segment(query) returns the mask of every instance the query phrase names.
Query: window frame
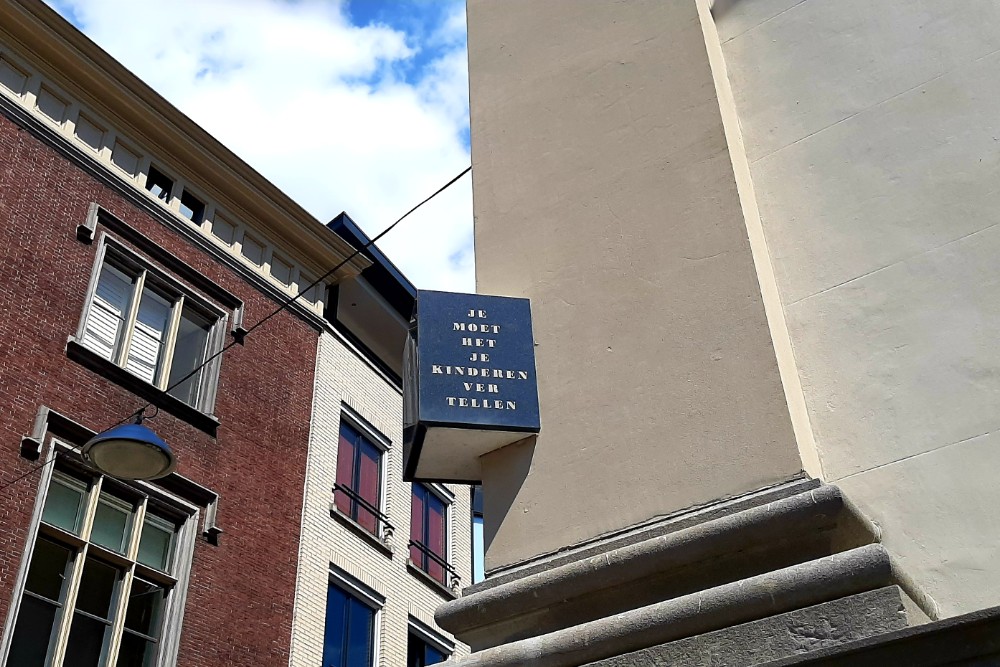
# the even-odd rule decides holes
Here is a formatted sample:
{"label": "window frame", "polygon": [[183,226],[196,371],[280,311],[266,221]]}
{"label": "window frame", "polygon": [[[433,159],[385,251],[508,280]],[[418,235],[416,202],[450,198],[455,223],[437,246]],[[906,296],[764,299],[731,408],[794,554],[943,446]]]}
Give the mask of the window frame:
{"label": "window frame", "polygon": [[[348,574],[331,565],[328,574],[328,596],[330,587],[338,588],[347,595],[354,598],[373,612],[372,624],[371,653],[371,667],[376,667],[380,662],[380,656],[383,612],[387,599],[382,595]],[[323,643],[325,647],[327,633],[326,616],[324,616]]]}
{"label": "window frame", "polygon": [[[77,330],[73,338],[75,342],[108,363],[120,369],[136,379],[164,393],[169,385],[170,367],[174,360],[176,337],[185,303],[190,302],[194,310],[213,320],[207,337],[204,358],[209,358],[223,348],[228,324],[228,312],[205,297],[189,288],[184,282],[171,275],[125,244],[102,232],[100,238]],[[138,274],[133,286],[127,314],[123,316],[123,330],[118,334],[111,358],[107,358],[85,343],[87,324],[94,302],[102,270],[107,263],[119,271],[124,264],[127,273]],[[148,276],[152,276],[153,290],[163,298],[163,291],[177,295],[171,302],[170,320],[164,333],[162,359],[151,383],[127,368],[128,348],[133,339],[140,301]],[[196,397],[192,404],[174,395],[169,395],[184,404],[202,413],[213,414],[217,396],[218,380],[221,369],[221,357],[215,357],[203,368]]]}
{"label": "window frame", "polygon": [[426,645],[436,650],[444,656],[444,661],[435,664],[439,664],[446,663],[454,655],[456,648],[455,642],[448,639],[415,617],[411,615],[408,617],[407,632],[407,665],[410,661],[409,650],[409,637],[412,636],[416,638]]}
{"label": "window frame", "polygon": [[[411,547],[407,549],[408,562],[421,573],[437,584],[449,590],[455,589],[460,581],[460,577],[453,564],[454,537],[453,530],[455,496],[445,487],[439,483],[427,482],[412,482],[410,497],[411,501],[410,524],[410,534],[409,541],[413,541],[412,534],[413,529],[412,522],[413,500],[415,491],[418,486],[425,488],[429,494],[437,498],[443,505],[444,516],[443,527],[445,546],[445,554],[443,558],[448,565],[441,568],[446,581],[441,581],[435,577],[426,569],[412,559]],[[426,517],[428,509],[425,502],[423,520],[426,532],[427,521]],[[429,550],[429,546],[423,542],[418,540],[421,545]]]}
{"label": "window frame", "polygon": [[[193,555],[201,512],[196,505],[145,482],[125,482],[99,474],[88,468],[73,453],[76,448],[52,436],[46,462],[39,480],[32,517],[15,582],[11,606],[4,624],[0,655],[0,665],[7,667],[27,584],[28,575],[39,540],[46,540],[70,551],[66,566],[67,580],[62,586],[58,608],[50,632],[45,665],[65,665],[67,647],[77,608],[79,588],[85,564],[95,561],[115,569],[116,575],[107,623],[108,629],[101,655],[102,660],[112,653],[118,656],[125,634],[125,617],[134,580],[140,580],[162,586],[167,591],[161,612],[154,667],[167,667],[176,663],[182,618],[186,601]],[[128,546],[122,554],[93,541],[94,522],[102,494],[110,495],[116,503],[132,504],[132,511],[128,526]],[[143,522],[147,518],[172,522],[176,526],[171,543],[170,566],[164,571],[138,561]],[[83,491],[75,533],[42,519],[52,484],[65,484]]]}
{"label": "window frame", "polygon": [[[388,463],[391,441],[384,435],[378,431],[346,404],[341,405],[341,417],[337,427],[337,439],[336,466],[334,472],[335,484],[339,470],[341,429],[345,423],[353,429],[379,452],[378,472],[379,476],[377,502],[372,504],[378,509],[381,516],[376,516],[375,532],[370,531],[349,513],[344,512],[336,505],[336,489],[333,507],[338,513],[358,526],[367,533],[387,543],[394,533],[394,527],[389,522],[387,514],[388,484]],[[351,488],[353,492],[358,493],[357,489]]]}

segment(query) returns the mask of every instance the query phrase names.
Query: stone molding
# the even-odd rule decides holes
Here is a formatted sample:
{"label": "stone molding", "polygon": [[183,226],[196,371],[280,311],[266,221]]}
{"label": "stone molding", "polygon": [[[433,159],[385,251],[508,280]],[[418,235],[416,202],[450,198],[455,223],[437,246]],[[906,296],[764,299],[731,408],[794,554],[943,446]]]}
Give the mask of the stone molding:
{"label": "stone molding", "polygon": [[562,630],[484,650],[456,662],[454,667],[572,667],[671,641],[754,620],[889,585],[892,575],[888,553],[879,545],[869,545],[772,572],[610,616]]}
{"label": "stone molding", "polygon": [[[698,588],[708,588],[830,553],[830,544],[838,540],[849,547],[876,541],[847,509],[843,496],[837,487],[825,486],[739,511],[672,532],[590,556],[485,589],[467,591],[462,598],[438,608],[437,623],[450,631],[468,638],[471,644],[480,648],[557,630],[613,612],[623,611],[626,604],[635,606],[689,592],[693,581]],[[740,554],[740,563],[724,561],[731,554]]]}

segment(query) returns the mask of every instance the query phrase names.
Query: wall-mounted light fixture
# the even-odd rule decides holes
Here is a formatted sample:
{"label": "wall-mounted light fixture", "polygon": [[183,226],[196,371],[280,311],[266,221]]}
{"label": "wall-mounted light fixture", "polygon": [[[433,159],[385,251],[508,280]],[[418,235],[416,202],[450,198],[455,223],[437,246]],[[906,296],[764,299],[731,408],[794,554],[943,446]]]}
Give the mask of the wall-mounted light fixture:
{"label": "wall-mounted light fixture", "polygon": [[119,425],[96,435],[85,444],[81,451],[82,456],[103,473],[116,478],[135,480],[145,480],[161,478],[173,472],[176,467],[176,459],[168,444],[142,423],[143,419],[143,411],[139,410],[134,423]]}

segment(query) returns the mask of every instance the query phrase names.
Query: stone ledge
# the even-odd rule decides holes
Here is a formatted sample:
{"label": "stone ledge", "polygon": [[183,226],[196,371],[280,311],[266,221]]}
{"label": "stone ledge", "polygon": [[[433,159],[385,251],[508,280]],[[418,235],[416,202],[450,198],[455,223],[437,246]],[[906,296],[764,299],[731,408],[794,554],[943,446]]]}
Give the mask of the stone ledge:
{"label": "stone ledge", "polygon": [[844,546],[854,546],[873,541],[871,534],[836,545],[832,534],[839,525],[848,523],[856,530],[858,521],[848,512],[840,490],[833,486],[825,486],[725,516],[559,566],[480,591],[466,590],[463,598],[441,606],[435,615],[439,625],[479,649],[559,630],[623,611],[826,556]]}
{"label": "stone ledge", "polygon": [[534,574],[612,550],[654,538],[715,519],[813,490],[822,485],[819,480],[803,477],[804,473],[791,479],[747,493],[689,508],[630,527],[560,551],[507,567],[486,572],[487,579],[469,587],[462,593],[470,595]]}
{"label": "stone ledge", "polygon": [[1000,607],[993,607],[960,616],[867,638],[830,648],[825,648],[809,654],[785,658],[763,664],[758,667],[994,667],[1000,664]]}
{"label": "stone ledge", "polygon": [[636,665],[647,667],[749,667],[773,660],[802,654],[904,628],[909,624],[903,608],[903,595],[898,586],[889,586],[711,632],[591,663],[586,667],[632,667]]}
{"label": "stone ledge", "polygon": [[891,583],[892,574],[888,553],[879,545],[869,545],[845,552],[588,622],[577,626],[483,650],[456,662],[454,667],[573,667],[680,639],[886,586]]}

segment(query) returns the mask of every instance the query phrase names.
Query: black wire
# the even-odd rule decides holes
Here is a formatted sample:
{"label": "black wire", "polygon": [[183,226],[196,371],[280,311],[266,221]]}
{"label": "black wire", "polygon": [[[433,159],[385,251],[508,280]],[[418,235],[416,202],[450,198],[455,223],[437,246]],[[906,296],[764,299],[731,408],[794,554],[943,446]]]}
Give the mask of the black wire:
{"label": "black wire", "polygon": [[[331,269],[292,296],[286,299],[275,309],[242,333],[239,339],[232,340],[215,353],[206,358],[201,364],[163,390],[165,394],[188,380],[217,358],[236,345],[242,345],[243,340],[253,332],[311,290],[363,252],[373,245],[411,214],[452,185],[473,169],[470,165],[430,195],[409,210],[384,230]],[[0,485],[0,492],[55,461],[54,457],[37,465],[10,481]],[[97,433],[101,433],[134,419],[154,404],[147,402],[144,406],[117,422]],[[69,447],[71,451],[78,451],[83,445]]]}

